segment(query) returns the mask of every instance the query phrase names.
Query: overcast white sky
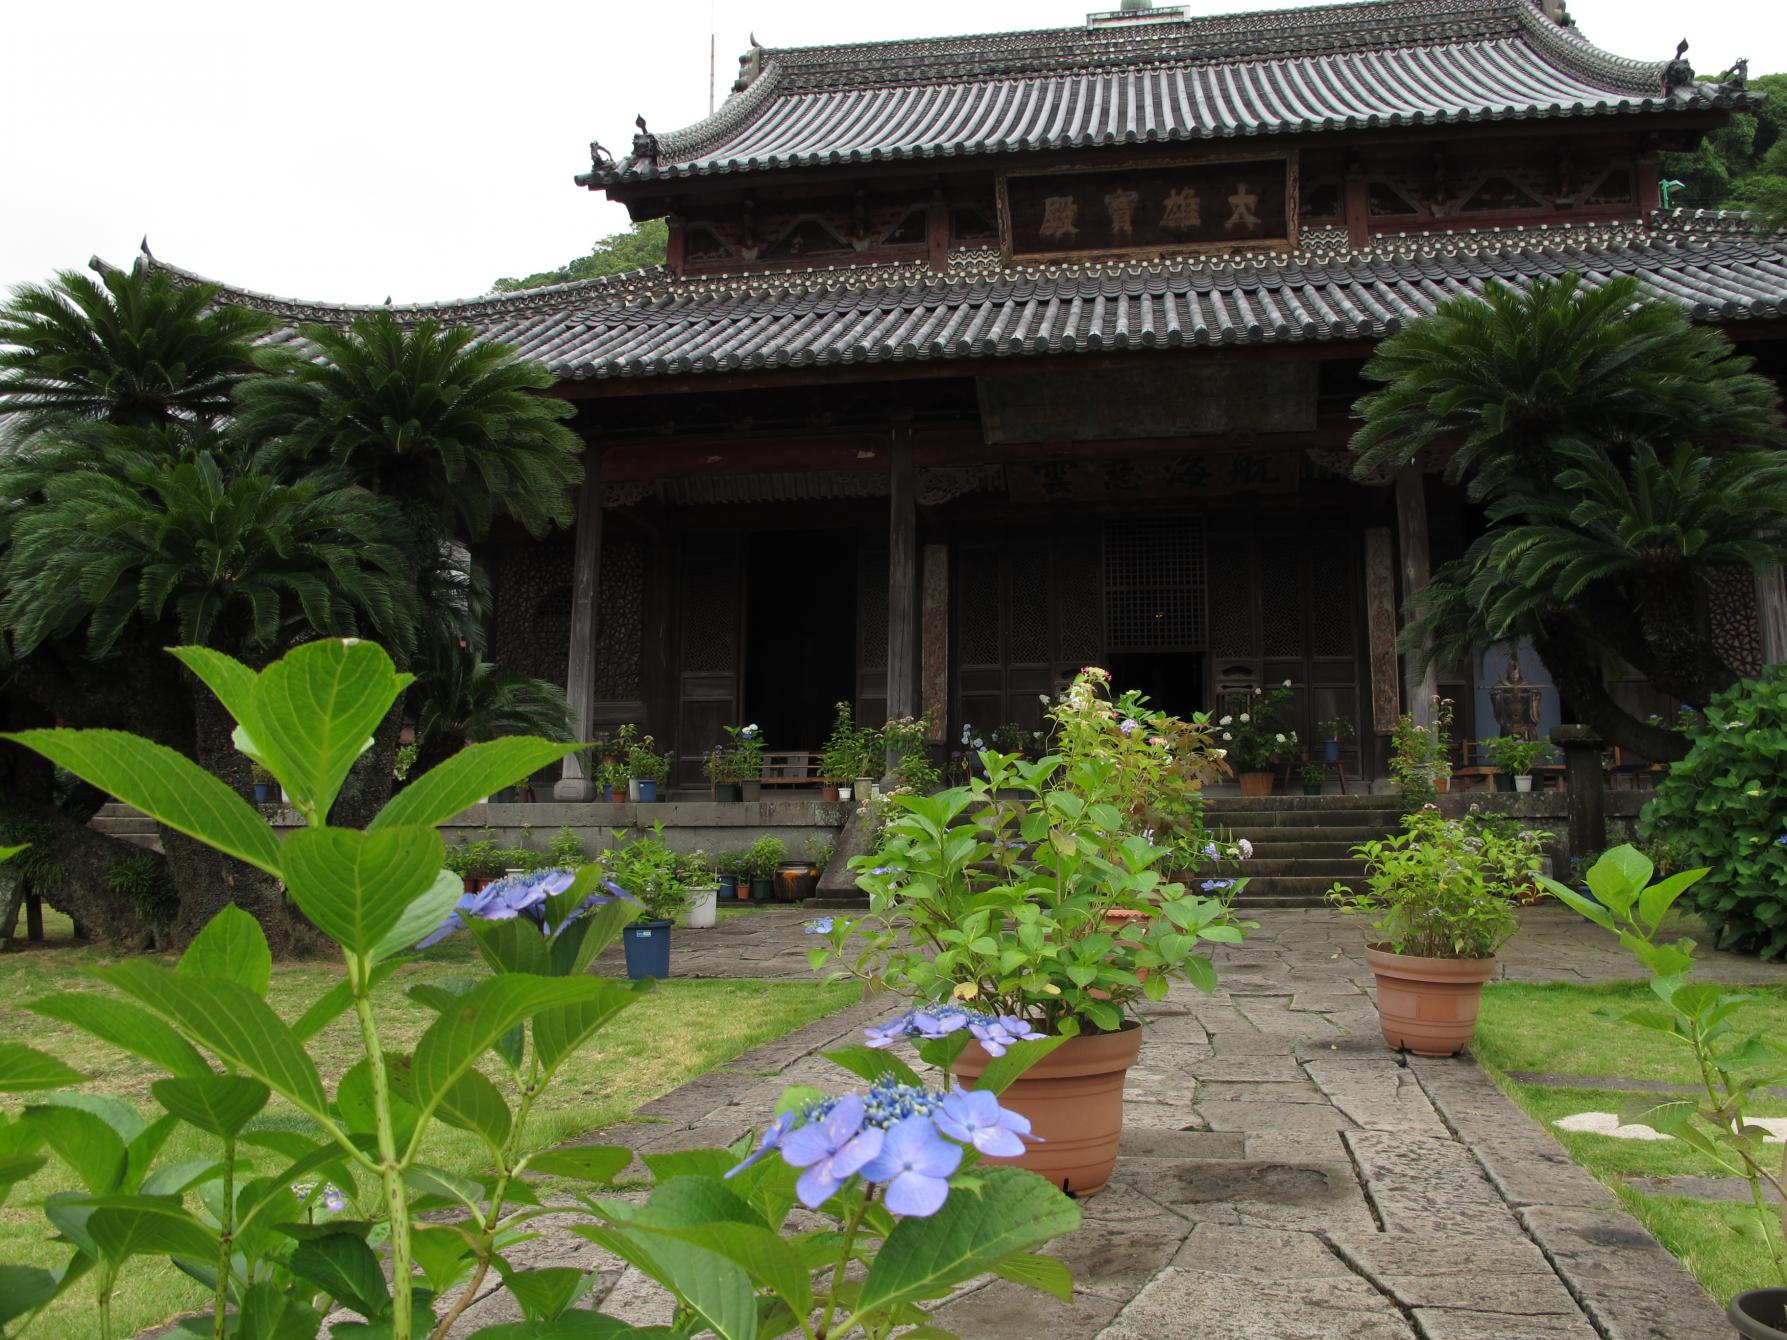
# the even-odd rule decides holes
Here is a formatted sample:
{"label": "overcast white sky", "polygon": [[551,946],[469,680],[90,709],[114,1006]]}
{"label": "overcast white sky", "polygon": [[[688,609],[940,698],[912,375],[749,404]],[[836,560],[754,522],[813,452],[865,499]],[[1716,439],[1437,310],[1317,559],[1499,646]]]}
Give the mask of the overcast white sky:
{"label": "overcast white sky", "polygon": [[[890,5],[851,0],[504,0],[314,0],[273,6],[264,0],[0,0],[0,288],[85,264],[91,254],[126,263],[145,233],[159,258],[237,285],[305,298],[346,302],[415,301],[476,295],[498,277],[557,266],[628,223],[623,209],[572,185],[593,137],[622,152],[638,112],[666,132],[707,113],[709,23],[717,34],[719,96],[723,98],[752,30],[765,45],[798,45],[1071,25],[1117,0],[901,0]],[[1698,69],[1714,72],[1747,55],[1755,73],[1787,70],[1787,5],[1777,0],[1572,0],[1571,11],[1587,37],[1622,56],[1665,60],[1685,34]],[[1296,6],[1263,0],[1189,0],[1195,14]]]}

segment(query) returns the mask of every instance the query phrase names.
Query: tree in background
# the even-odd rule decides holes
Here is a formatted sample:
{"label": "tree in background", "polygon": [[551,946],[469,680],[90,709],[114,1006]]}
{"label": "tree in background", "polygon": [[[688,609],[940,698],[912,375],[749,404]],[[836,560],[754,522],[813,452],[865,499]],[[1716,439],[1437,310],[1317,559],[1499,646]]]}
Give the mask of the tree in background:
{"label": "tree in background", "polygon": [[605,236],[594,243],[590,253],[554,270],[536,273],[522,278],[500,278],[492,286],[496,292],[513,292],[663,265],[666,259],[667,223],[661,218],[639,222],[626,232]]}
{"label": "tree in background", "polygon": [[1672,206],[1705,209],[1743,209],[1758,213],[1766,230],[1787,228],[1787,74],[1773,74],[1750,79],[1749,88],[1768,94],[1768,100],[1757,110],[1734,114],[1728,124],[1709,133],[1693,151],[1659,154],[1661,177],[1683,183],[1670,194]]}
{"label": "tree in background", "polygon": [[1670,762],[1685,755],[1689,742],[1678,731],[1632,717],[1605,690],[1602,667],[1617,656],[1676,699],[1699,707],[1738,678],[1712,637],[1703,602],[1716,568],[1777,562],[1787,553],[1787,464],[1779,393],[1719,331],[1694,325],[1674,304],[1646,300],[1635,280],[1625,276],[1591,290],[1571,274],[1516,290],[1490,283],[1481,297],[1451,298],[1380,345],[1364,375],[1386,385],[1357,403],[1364,423],[1352,440],[1360,475],[1411,465],[1429,447],[1450,449],[1444,476],[1485,509],[1489,524],[1463,558],[1439,567],[1404,633],[1404,652],[1437,660],[1528,637],[1578,720],[1645,758]]}

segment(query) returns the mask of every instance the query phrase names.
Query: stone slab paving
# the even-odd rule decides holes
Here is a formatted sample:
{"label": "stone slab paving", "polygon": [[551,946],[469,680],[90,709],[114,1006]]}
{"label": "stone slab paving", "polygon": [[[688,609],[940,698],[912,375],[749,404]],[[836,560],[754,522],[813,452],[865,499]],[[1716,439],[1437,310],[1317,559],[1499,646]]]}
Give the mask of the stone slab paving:
{"label": "stone slab paving", "polygon": [[[971,1340],[1169,1340],[1711,1340],[1731,1334],[1720,1309],[1665,1250],[1470,1061],[1403,1058],[1387,1051],[1378,1032],[1358,926],[1328,911],[1268,910],[1245,944],[1221,948],[1216,995],[1180,988],[1151,1008],[1141,1062],[1130,1075],[1122,1152],[1109,1189],[1084,1204],[1084,1228],[1049,1249],[1073,1269],[1079,1294],[1071,1306],[994,1278],[969,1284],[937,1308],[937,1324]],[[728,1143],[764,1121],[784,1084],[842,1079],[818,1054],[888,1012],[885,1004],[858,1003],[644,1106],[635,1121],[589,1135],[590,1142],[623,1144],[642,1152]],[[682,976],[775,977],[807,975],[802,908],[758,910],[708,931],[675,933],[672,967]],[[1528,909],[1522,933],[1503,956],[1504,975],[1512,979],[1601,981],[1633,977],[1631,962],[1565,909]],[[559,1237],[550,1260],[601,1271],[591,1302],[641,1325],[668,1320],[665,1298],[634,1271],[578,1239]],[[1728,955],[1710,955],[1701,976],[1720,981],[1787,981],[1787,971]],[[456,1333],[517,1317],[501,1294],[486,1289]]]}

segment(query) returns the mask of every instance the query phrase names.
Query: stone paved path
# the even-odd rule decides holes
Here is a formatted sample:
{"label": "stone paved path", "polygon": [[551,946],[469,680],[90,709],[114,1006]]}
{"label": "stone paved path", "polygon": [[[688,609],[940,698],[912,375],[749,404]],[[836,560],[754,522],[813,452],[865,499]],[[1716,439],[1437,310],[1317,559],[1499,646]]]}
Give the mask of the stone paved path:
{"label": "stone paved path", "polygon": [[[1405,1061],[1386,1049],[1377,1028],[1356,925],[1325,911],[1271,911],[1244,945],[1223,948],[1216,996],[1179,988],[1152,1009],[1140,1064],[1130,1077],[1122,1153],[1110,1188],[1084,1204],[1084,1228],[1050,1249],[1072,1267],[1080,1293],[1072,1307],[994,1279],[969,1286],[938,1309],[938,1324],[970,1340],[1512,1340],[1705,1340],[1730,1335],[1721,1311],[1667,1253],[1467,1059]],[[728,1143],[761,1123],[786,1083],[837,1084],[839,1073],[815,1054],[887,1010],[861,1004],[741,1058],[641,1109],[650,1124],[630,1123],[589,1137],[648,1151]],[[685,975],[780,976],[807,972],[798,911],[770,909],[705,932],[677,932],[675,970]],[[1605,980],[1633,975],[1626,959],[1563,909],[1535,909],[1504,958],[1507,976],[1527,980]],[[561,1234],[537,1263],[604,1266],[599,1306],[640,1323],[667,1320],[665,1301],[642,1277]],[[1783,970],[1713,955],[1702,975],[1721,980],[1783,980]],[[495,1294],[468,1308],[462,1332],[515,1317]]]}

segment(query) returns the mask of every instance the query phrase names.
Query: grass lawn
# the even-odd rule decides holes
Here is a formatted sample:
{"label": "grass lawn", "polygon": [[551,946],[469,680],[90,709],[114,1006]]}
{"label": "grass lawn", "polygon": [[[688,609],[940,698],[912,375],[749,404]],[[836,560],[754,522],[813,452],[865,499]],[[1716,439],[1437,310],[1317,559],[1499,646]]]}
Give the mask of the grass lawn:
{"label": "grass lawn", "polygon": [[[1633,982],[1591,985],[1496,983],[1486,988],[1473,1052],[1505,1091],[1567,1149],[1572,1159],[1609,1186],[1637,1219],[1687,1265],[1704,1287],[1723,1303],[1735,1292],[1776,1283],[1747,1204],[1717,1203],[1640,1192],[1629,1187],[1626,1178],[1725,1174],[1707,1158],[1676,1142],[1638,1141],[1556,1129],[1555,1120],[1582,1112],[1630,1112],[1634,1104],[1657,1101],[1662,1097],[1595,1087],[1595,1078],[1641,1079],[1691,1085],[1699,1076],[1687,1046],[1638,1026],[1595,1018],[1597,1010],[1649,1006],[1656,1002],[1645,983]],[[1742,1007],[1733,1021],[1739,1032],[1787,1038],[1787,985],[1749,988],[1756,999]],[[1512,1079],[1509,1071],[1583,1078],[1581,1084],[1535,1084]],[[1752,1106],[1756,1116],[1787,1116],[1787,1100],[1762,1100]]]}
{"label": "grass lawn", "polygon": [[[668,980],[623,1013],[562,1067],[553,1087],[535,1104],[528,1128],[529,1145],[540,1148],[627,1118],[638,1106],[773,1038],[842,1008],[856,998],[856,987],[812,981]],[[161,1072],[71,1027],[13,1007],[55,991],[110,991],[81,972],[114,960],[102,950],[71,945],[66,921],[46,914],[46,944],[0,957],[0,1039],[24,1042],[57,1057],[91,1077],[84,1089],[127,1099],[149,1111],[148,1085]],[[407,1050],[434,1016],[402,994],[408,984],[449,975],[483,975],[468,938],[460,935],[438,945],[418,961],[397,970],[374,997],[387,1050]],[[123,1336],[206,1302],[202,1289],[165,1261],[139,1257],[125,1273],[113,1300],[114,1327]],[[49,1166],[16,1188],[0,1211],[0,1263],[57,1266],[67,1251],[51,1243],[40,1210],[42,1198],[71,1182],[52,1156]],[[268,999],[280,1016],[292,1020],[340,976],[337,965],[319,959],[276,965]],[[89,1289],[82,1284],[32,1328],[35,1336],[82,1337],[97,1335]],[[350,1014],[313,1039],[309,1048],[330,1084],[359,1057],[358,1035]],[[424,1162],[466,1172],[482,1166],[482,1146],[470,1134],[437,1124],[424,1150]],[[216,1155],[214,1141],[182,1125],[163,1148],[160,1162]],[[257,1123],[303,1129],[305,1120],[275,1098]],[[274,1156],[263,1153],[262,1174],[273,1170]]]}

